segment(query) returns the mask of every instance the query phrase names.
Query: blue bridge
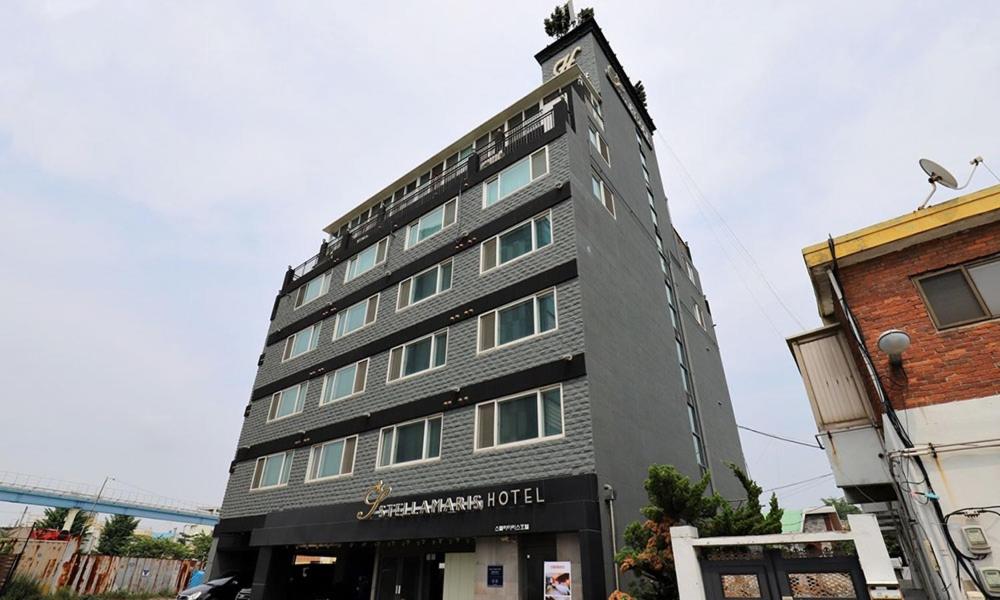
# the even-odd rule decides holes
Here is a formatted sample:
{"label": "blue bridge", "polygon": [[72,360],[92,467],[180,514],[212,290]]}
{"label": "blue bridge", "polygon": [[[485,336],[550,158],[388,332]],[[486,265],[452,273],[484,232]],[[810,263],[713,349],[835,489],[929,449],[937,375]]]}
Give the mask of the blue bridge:
{"label": "blue bridge", "polygon": [[6,502],[40,506],[73,509],[97,513],[129,515],[133,517],[205,525],[214,525],[218,523],[218,509],[213,507],[202,507],[176,500],[133,490],[124,490],[108,483],[116,480],[109,477],[101,487],[42,478],[16,473],[0,472],[0,502]]}

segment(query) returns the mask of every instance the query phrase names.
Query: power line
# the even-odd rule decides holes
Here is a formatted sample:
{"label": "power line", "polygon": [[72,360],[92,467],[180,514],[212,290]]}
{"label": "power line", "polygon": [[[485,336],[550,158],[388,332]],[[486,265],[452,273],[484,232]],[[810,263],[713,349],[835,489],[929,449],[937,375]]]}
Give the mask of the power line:
{"label": "power line", "polygon": [[807,329],[788,306],[767,277],[753,256],[722,215],[704,194],[680,157],[661,132],[657,131],[656,133],[664,144],[676,163],[680,167],[683,176],[691,182],[694,192],[695,199],[699,200],[709,207],[735,242],[737,246],[746,256],[752,268],[790,318],[797,324],[800,330]]}
{"label": "power line", "polygon": [[823,450],[822,446],[801,441],[765,432],[741,425],[737,425],[737,428],[755,433],[767,437],[787,442],[804,446],[811,448]]}
{"label": "power line", "polygon": [[792,483],[781,485],[768,489],[762,491],[766,492],[770,492],[782,489],[784,489],[819,480],[829,477],[833,476],[833,472],[829,472],[829,473]]}

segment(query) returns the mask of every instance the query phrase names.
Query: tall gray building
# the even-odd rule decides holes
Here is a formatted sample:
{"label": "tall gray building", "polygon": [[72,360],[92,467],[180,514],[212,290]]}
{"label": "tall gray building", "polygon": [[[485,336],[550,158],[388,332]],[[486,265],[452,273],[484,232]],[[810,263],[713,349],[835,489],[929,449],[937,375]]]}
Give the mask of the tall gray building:
{"label": "tall gray building", "polygon": [[653,143],[653,122],[597,24],[589,19],[538,53],[543,83],[324,229],[328,235],[317,256],[287,273],[277,297],[216,531],[213,573],[240,572],[253,579],[254,598],[358,598],[422,600],[484,598],[538,598],[571,588],[573,599],[599,600],[615,588],[613,548],[646,501],[643,483],[649,464],[669,463],[695,478],[709,469],[715,489],[732,498],[740,489],[724,464],[744,464],[711,317],[688,246],[672,228]]}

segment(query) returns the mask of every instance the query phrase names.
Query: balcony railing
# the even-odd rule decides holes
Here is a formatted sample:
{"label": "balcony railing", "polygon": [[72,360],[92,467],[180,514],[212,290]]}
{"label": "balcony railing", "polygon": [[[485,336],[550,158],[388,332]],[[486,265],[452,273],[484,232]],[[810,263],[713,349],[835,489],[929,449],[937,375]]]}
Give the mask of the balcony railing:
{"label": "balcony railing", "polygon": [[463,181],[482,169],[499,161],[506,156],[519,151],[524,147],[536,143],[557,125],[556,107],[546,112],[541,113],[508,130],[494,132],[491,140],[457,164],[447,169],[385,207],[373,211],[369,218],[348,229],[347,234],[324,243],[319,253],[291,270],[288,284],[311,272],[320,262],[332,256],[343,247],[347,239],[357,239],[376,228],[387,219],[457,181]]}

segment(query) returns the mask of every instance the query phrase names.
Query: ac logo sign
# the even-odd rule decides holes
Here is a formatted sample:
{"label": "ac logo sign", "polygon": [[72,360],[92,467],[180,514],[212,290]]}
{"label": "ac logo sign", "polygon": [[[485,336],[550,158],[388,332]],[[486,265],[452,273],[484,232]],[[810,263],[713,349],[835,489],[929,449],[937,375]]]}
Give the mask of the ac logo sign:
{"label": "ac logo sign", "polygon": [[565,71],[576,64],[576,58],[582,51],[581,47],[578,46],[558,60],[557,60],[553,67],[553,75],[558,75]]}

